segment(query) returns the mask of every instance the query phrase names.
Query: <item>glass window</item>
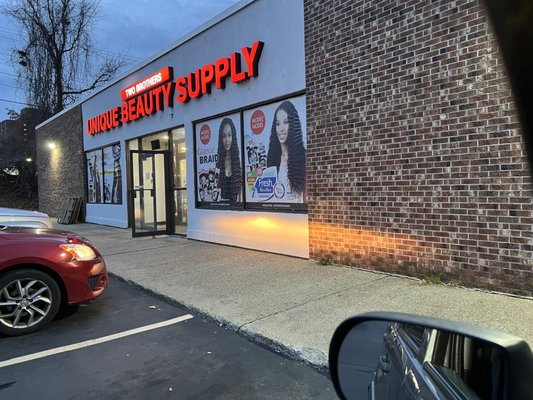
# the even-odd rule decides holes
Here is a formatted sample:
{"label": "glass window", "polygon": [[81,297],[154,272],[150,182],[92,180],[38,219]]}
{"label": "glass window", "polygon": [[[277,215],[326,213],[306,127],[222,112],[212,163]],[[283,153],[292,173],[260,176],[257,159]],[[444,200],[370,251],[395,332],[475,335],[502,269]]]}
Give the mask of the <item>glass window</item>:
{"label": "glass window", "polygon": [[306,154],[307,139],[305,123],[306,114],[305,97],[304,95],[257,107],[238,113],[234,113],[196,123],[194,128],[195,162],[195,184],[196,206],[200,208],[221,209],[238,209],[288,211],[307,211]]}
{"label": "glass window", "polygon": [[172,136],[173,166],[173,170],[174,174],[173,179],[174,188],[186,188],[186,156],[185,133],[185,129],[182,127],[172,130]]}
{"label": "glass window", "polygon": [[408,324],[400,324],[399,332],[404,339],[406,343],[414,354],[422,356],[421,355],[425,341],[425,328],[419,326]]}
{"label": "glass window", "polygon": [[307,210],[306,165],[306,132],[305,125],[306,117],[305,96],[299,96],[294,98],[258,107],[243,112],[245,170],[246,174],[246,207],[250,209]]}
{"label": "glass window", "polygon": [[241,125],[239,112],[222,117],[199,123],[195,127],[196,167],[196,192],[197,204],[198,208],[227,209],[243,209],[243,182],[241,148]]}
{"label": "glass window", "polygon": [[122,204],[122,176],[121,145],[117,143],[110,146],[95,150],[86,153],[87,169],[88,196],[87,203]]}
{"label": "glass window", "polygon": [[103,199],[103,190],[102,175],[103,171],[102,156],[102,150],[98,149],[86,153],[87,167],[87,172],[88,194],[87,203],[101,203]]}
{"label": "glass window", "polygon": [[161,132],[152,135],[146,136],[141,139],[141,150],[149,150],[160,151],[169,150],[169,136],[168,132]]}
{"label": "glass window", "polygon": [[180,234],[186,234],[187,218],[187,192],[186,188],[187,184],[186,159],[185,130],[183,127],[172,130],[173,173],[174,205],[174,232]]}

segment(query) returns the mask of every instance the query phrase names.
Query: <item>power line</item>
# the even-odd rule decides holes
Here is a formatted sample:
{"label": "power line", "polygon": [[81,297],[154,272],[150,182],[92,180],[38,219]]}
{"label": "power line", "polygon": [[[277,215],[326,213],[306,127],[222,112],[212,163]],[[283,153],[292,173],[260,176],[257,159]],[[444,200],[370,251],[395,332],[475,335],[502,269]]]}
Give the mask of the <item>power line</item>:
{"label": "power line", "polygon": [[3,86],[15,89],[20,89],[16,86],[10,85],[8,84],[0,83],[0,86]]}
{"label": "power line", "polygon": [[9,39],[13,40],[17,39],[17,37],[4,35],[5,34],[0,33],[0,38],[6,39],[10,40]]}
{"label": "power line", "polygon": [[[92,54],[101,56],[105,58],[106,57],[112,56],[123,57],[130,63],[143,61],[144,59],[138,57],[132,56],[127,55],[116,52],[109,51],[103,50],[97,50],[92,52]],[[7,65],[12,62],[8,54],[7,56],[7,53],[4,57],[0,57],[0,64]]]}
{"label": "power line", "polygon": [[[132,60],[137,62],[141,62],[145,59],[141,58],[121,53],[117,51],[113,51],[101,49],[97,49],[93,51],[93,54],[99,55],[104,57],[107,56],[114,56],[123,57],[126,59]],[[3,28],[0,28],[0,38],[17,40],[21,40],[20,36],[20,32],[13,31],[6,36],[4,31],[2,33]]]}
{"label": "power line", "polygon": [[[118,56],[122,56],[122,57],[136,61],[141,61],[144,59],[133,56],[125,54],[120,53],[116,51],[113,51],[101,49],[97,49],[92,53],[95,54],[99,55]],[[0,38],[11,39],[16,40],[20,40],[20,32],[12,31],[14,33],[9,33],[6,37],[5,32],[2,32],[3,28],[0,28]]]}
{"label": "power line", "polygon": [[20,31],[3,26],[4,27],[0,27],[0,31],[4,31],[9,32],[14,34],[18,34],[19,32]]}
{"label": "power line", "polygon": [[36,107],[37,106],[28,103],[16,101],[15,100],[11,100],[0,98],[0,101],[11,103],[24,105],[32,107]]}
{"label": "power line", "polygon": [[18,75],[14,74],[8,72],[0,71],[0,74],[11,75],[9,76],[18,77],[16,76]]}

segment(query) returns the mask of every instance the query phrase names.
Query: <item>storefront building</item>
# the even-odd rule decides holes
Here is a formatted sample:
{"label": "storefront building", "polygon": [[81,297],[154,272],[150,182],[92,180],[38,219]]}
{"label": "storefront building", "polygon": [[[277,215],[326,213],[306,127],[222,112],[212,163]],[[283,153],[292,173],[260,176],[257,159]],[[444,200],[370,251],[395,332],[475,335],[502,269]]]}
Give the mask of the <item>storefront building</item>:
{"label": "storefront building", "polygon": [[[73,137],[82,127],[84,174],[76,173],[75,180],[84,179],[83,197],[86,203],[85,218],[88,222],[132,229],[133,235],[182,234],[190,238],[304,257],[308,257],[307,201],[305,196],[306,140],[305,73],[303,35],[303,5],[301,1],[269,0],[240,3],[181,40],[170,49],[153,57],[140,68],[97,93],[77,106],[81,111],[81,126],[70,131]],[[72,109],[40,126],[40,141],[44,144],[57,135]],[[44,179],[60,167],[40,164]],[[43,183],[43,192],[62,185]],[[285,160],[285,145],[290,147],[291,159]],[[45,149],[42,160],[53,161]],[[67,170],[63,169],[63,180],[69,180]],[[57,206],[58,201],[48,201],[49,205]],[[42,202],[42,209],[52,211]],[[291,136],[290,143],[282,138]],[[69,144],[62,139],[63,147]]]}
{"label": "storefront building", "polygon": [[88,222],[132,229],[132,235],[177,234],[196,239],[407,275],[444,277],[467,285],[520,294],[533,295],[533,213],[531,179],[521,143],[520,130],[510,90],[490,26],[480,1],[385,0],[344,2],[333,0],[244,0],[95,95],[42,124],[37,132],[40,210],[56,215],[62,197],[79,196],[85,200],[84,218]]}

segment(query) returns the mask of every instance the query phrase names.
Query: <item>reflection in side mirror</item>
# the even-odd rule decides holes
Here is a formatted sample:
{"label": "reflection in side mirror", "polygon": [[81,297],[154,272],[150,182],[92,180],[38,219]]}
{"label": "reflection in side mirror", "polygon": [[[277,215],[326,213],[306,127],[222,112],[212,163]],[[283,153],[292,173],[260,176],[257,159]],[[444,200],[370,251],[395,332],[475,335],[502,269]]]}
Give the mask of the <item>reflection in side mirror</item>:
{"label": "reflection in side mirror", "polygon": [[330,346],[330,370],[335,388],[342,399],[514,399],[533,398],[533,384],[530,380],[533,364],[533,357],[526,343],[515,337],[473,326],[447,321],[389,313],[373,313],[346,320],[337,330]]}

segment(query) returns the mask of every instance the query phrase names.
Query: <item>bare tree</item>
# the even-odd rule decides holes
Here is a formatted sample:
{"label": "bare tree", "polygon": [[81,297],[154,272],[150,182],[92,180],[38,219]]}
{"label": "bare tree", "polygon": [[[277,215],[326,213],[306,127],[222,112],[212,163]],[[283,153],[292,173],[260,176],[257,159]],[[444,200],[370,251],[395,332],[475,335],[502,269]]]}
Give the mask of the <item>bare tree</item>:
{"label": "bare tree", "polygon": [[28,102],[44,111],[49,115],[56,113],[75,101],[81,94],[95,89],[110,81],[121,67],[125,65],[124,56],[101,57],[92,49],[91,26],[97,17],[99,2],[94,0],[12,0],[2,8],[6,14],[12,17],[22,26],[26,44],[24,48],[14,49],[12,58],[20,65],[19,78],[26,90]]}

